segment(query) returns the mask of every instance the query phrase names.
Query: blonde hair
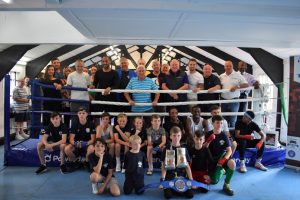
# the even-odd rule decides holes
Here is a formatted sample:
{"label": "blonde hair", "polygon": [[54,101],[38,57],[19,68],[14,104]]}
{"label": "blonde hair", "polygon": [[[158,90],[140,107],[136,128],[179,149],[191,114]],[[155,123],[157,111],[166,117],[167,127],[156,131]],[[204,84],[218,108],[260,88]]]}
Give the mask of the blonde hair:
{"label": "blonde hair", "polygon": [[127,120],[127,115],[123,113],[119,113],[121,114],[118,114],[117,119],[122,118],[126,118]]}
{"label": "blonde hair", "polygon": [[137,142],[135,143],[141,144],[142,140],[141,139],[138,135],[133,135],[129,137],[129,143],[132,144],[132,142]]}
{"label": "blonde hair", "polygon": [[182,134],[182,133],[181,129],[177,126],[173,126],[175,127],[172,127],[170,131],[170,135],[179,133]]}

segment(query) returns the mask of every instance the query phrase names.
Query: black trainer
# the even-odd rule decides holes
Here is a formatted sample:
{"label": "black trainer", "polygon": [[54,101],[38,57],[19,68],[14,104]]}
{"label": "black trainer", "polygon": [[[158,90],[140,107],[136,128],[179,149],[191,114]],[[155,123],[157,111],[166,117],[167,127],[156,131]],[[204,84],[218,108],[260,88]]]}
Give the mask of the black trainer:
{"label": "black trainer", "polygon": [[230,196],[233,196],[234,195],[234,191],[230,188],[229,184],[224,183],[223,188],[223,192]]}
{"label": "black trainer", "polygon": [[47,171],[47,167],[44,165],[40,165],[39,167],[35,172],[37,175],[43,172],[46,172]]}
{"label": "black trainer", "polygon": [[64,165],[60,165],[60,170],[62,174],[65,174],[69,172],[67,168],[66,164],[62,164]]}

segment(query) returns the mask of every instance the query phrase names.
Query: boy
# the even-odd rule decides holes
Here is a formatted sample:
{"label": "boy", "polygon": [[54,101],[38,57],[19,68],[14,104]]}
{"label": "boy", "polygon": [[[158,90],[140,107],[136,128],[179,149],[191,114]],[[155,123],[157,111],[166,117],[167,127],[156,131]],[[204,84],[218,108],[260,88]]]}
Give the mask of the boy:
{"label": "boy", "polygon": [[217,115],[213,117],[212,116],[213,130],[208,133],[205,146],[208,146],[213,158],[213,162],[211,164],[209,172],[211,173],[211,183],[216,184],[218,183],[226,170],[226,176],[225,181],[223,186],[223,190],[226,194],[230,196],[234,195],[234,191],[230,187],[230,182],[232,178],[236,165],[234,160],[230,158],[232,152],[229,140],[225,132],[223,132],[221,128],[223,123],[223,118],[219,115]]}
{"label": "boy", "polygon": [[[223,119],[223,123],[221,129],[221,130],[225,132],[229,139],[231,143],[232,155],[233,155],[237,147],[237,143],[231,135],[230,131],[229,130],[228,124],[226,120],[227,119]],[[212,131],[213,129],[212,121],[212,117],[217,115],[219,115],[221,114],[221,110],[219,106],[218,105],[214,105],[210,107],[211,112],[211,116],[213,116],[210,118],[206,121],[208,121],[208,131]]]}
{"label": "boy", "polygon": [[160,127],[161,123],[161,120],[159,115],[155,114],[156,115],[152,115],[151,120],[151,127],[147,129],[147,151],[148,167],[147,175],[149,175],[151,176],[153,172],[153,153],[155,153],[159,151],[162,151],[165,146],[166,142],[166,134],[164,128]]}
{"label": "boy", "polygon": [[[171,144],[168,144],[164,150],[162,156],[162,162],[161,181],[168,180],[172,180],[178,176],[179,177],[188,177],[188,179],[193,180],[193,179],[190,166],[189,167],[188,163],[190,160],[188,153],[186,149],[180,145],[180,143],[182,132],[180,128],[176,126],[175,125],[172,129],[171,127],[170,134]],[[173,190],[169,188],[165,188],[164,191],[164,195],[167,199],[171,198],[173,194]],[[182,194],[188,198],[193,198],[193,193],[192,189],[188,189],[186,192],[182,193],[178,193],[178,194]]]}
{"label": "boy", "polygon": [[[92,183],[92,190],[93,194],[101,194],[103,193],[105,189],[109,190],[112,195],[115,196],[119,196],[120,194],[120,190],[119,188],[117,179],[114,177],[113,172],[114,166],[112,157],[107,153],[106,148],[106,143],[103,139],[99,138],[96,138],[94,145],[94,151],[93,153],[89,155],[89,163],[92,170],[92,172],[90,176],[90,180]],[[102,181],[102,185],[98,188],[98,183]]]}
{"label": "boy", "polygon": [[[120,154],[121,148],[123,145],[125,149],[124,154],[129,150],[129,140],[128,138],[130,134],[130,131],[127,125],[127,116],[124,114],[119,114],[117,117],[117,122],[118,124],[114,126],[113,133],[114,133],[115,147],[116,165],[116,172],[120,172],[121,171],[121,167]],[[125,172],[122,168],[122,172],[124,173]]]}
{"label": "boy", "polygon": [[50,119],[50,123],[47,128],[46,126],[45,132],[42,138],[42,141],[37,144],[37,150],[40,162],[40,166],[35,172],[37,175],[45,171],[47,171],[47,168],[45,163],[44,150],[45,148],[48,152],[52,152],[59,149],[60,151],[60,160],[61,164],[60,167],[61,173],[66,173],[67,169],[65,163],[65,157],[64,150],[67,138],[68,129],[67,128],[65,124],[61,123],[61,118],[58,112],[53,112],[51,115]]}
{"label": "boy", "polygon": [[68,156],[73,163],[73,165],[74,169],[82,167],[81,166],[81,164],[78,158],[81,154],[85,153],[85,165],[88,166],[88,157],[93,151],[93,145],[95,138],[95,128],[93,122],[94,121],[88,120],[88,114],[85,108],[84,107],[80,107],[78,113],[77,111],[78,121],[73,121],[72,124],[70,132],[70,139],[69,137],[70,142],[71,143],[66,146],[65,151],[66,155]]}
{"label": "boy", "polygon": [[131,145],[131,150],[126,153],[125,155],[124,162],[125,176],[125,180],[123,188],[125,194],[131,194],[134,188],[136,194],[141,195],[144,191],[145,190],[141,190],[144,186],[144,168],[146,168],[146,160],[145,155],[141,150],[140,152],[141,141],[142,143],[141,138],[137,135],[131,135],[129,139],[130,147]]}
{"label": "boy", "polygon": [[[255,165],[255,168],[259,169],[263,171],[267,171],[267,168],[261,163],[262,157],[264,151],[266,135],[265,134],[259,127],[256,123],[252,121],[255,117],[255,114],[251,111],[246,111],[242,119],[236,123],[235,130],[235,132],[238,144],[240,156],[240,172],[244,173],[248,172],[247,171],[244,159],[245,149],[247,148],[254,147],[257,149],[257,153]],[[261,138],[259,139],[254,139],[254,135],[252,135],[254,131],[258,133],[259,134]]]}
{"label": "boy", "polygon": [[[205,184],[210,184],[210,178],[208,173],[208,169],[209,163],[210,162],[212,161],[212,157],[210,152],[209,149],[204,147],[203,144],[205,141],[205,135],[203,131],[199,130],[196,130],[193,138],[194,142],[194,147],[190,149],[189,148],[189,153],[192,160],[191,164],[191,168],[193,179],[199,182],[201,182]],[[207,192],[209,191],[203,188],[199,188],[201,192]]]}

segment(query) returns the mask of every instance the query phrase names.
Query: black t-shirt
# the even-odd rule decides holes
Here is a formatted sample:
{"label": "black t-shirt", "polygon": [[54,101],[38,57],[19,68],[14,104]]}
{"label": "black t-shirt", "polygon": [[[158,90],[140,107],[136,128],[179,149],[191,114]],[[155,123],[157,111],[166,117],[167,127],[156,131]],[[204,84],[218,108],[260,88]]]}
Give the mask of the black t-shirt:
{"label": "black t-shirt", "polygon": [[140,179],[144,180],[144,168],[146,168],[146,158],[144,152],[140,151],[139,153],[133,153],[129,151],[125,154],[124,161],[124,169],[126,169],[125,174],[126,178],[133,178],[138,180]]}
{"label": "black t-shirt", "polygon": [[[141,138],[142,142],[143,143],[146,139],[147,141],[147,136],[146,129],[143,128],[139,134],[137,135]],[[131,128],[130,135],[130,136],[135,135],[136,131],[134,128],[132,130]]]}
{"label": "black t-shirt", "polygon": [[[105,153],[103,157],[101,171],[100,169],[100,173],[103,177],[107,177],[109,169],[114,169],[113,159],[111,157],[108,153]],[[93,170],[94,167],[97,166],[99,159],[98,155],[97,157],[94,151],[93,153],[89,155],[89,160],[90,168]]]}
{"label": "black t-shirt", "polygon": [[[185,168],[174,168],[176,169],[166,170],[166,175],[165,179],[167,180],[171,180],[175,178],[175,173],[177,173],[177,176],[187,177],[186,170]],[[185,148],[185,146],[181,145],[179,147],[175,147],[170,144],[167,144],[167,145],[163,152],[161,156],[161,161],[165,162],[166,152],[166,150],[175,150],[175,166],[177,163],[177,148]],[[190,158],[188,150],[186,148],[186,158],[187,162],[190,162]]]}
{"label": "black t-shirt", "polygon": [[[48,88],[42,87],[43,92],[43,96],[45,97],[56,98],[62,98],[61,94],[61,90],[57,90],[54,88]],[[42,79],[40,82],[44,84],[51,85],[53,86],[54,83],[61,84],[62,84],[61,80],[59,79],[52,80],[48,80]],[[46,103],[49,103],[49,101],[46,101]],[[59,102],[54,102],[57,103]]]}
{"label": "black t-shirt", "polygon": [[96,134],[96,132],[95,127],[92,121],[88,120],[87,121],[84,125],[80,124],[79,120],[75,120],[72,124],[70,132],[71,134],[75,134],[75,141],[89,141],[91,138],[91,134]]}
{"label": "black t-shirt", "polygon": [[[94,81],[93,84],[96,88],[101,89],[106,89],[107,87],[111,87],[111,89],[117,89],[119,86],[119,77],[116,71],[114,70],[112,70],[108,72],[104,72],[103,69],[101,69],[97,71],[94,77]],[[98,92],[96,95],[96,100],[101,100],[105,101],[112,100],[116,100],[116,93],[110,93],[109,95],[103,96],[101,92]]]}
{"label": "black t-shirt", "polygon": [[128,84],[130,80],[129,71],[121,71],[121,75],[120,80],[119,89],[125,89]]}
{"label": "black t-shirt", "polygon": [[[219,78],[213,74],[212,75],[208,77],[204,77],[204,90],[208,90],[208,89],[213,87],[217,85],[220,85],[221,87],[221,83]],[[198,99],[201,100],[218,100],[219,98],[219,93],[206,93],[204,94],[198,94]]]}
{"label": "black t-shirt", "polygon": [[[226,133],[222,131],[220,134],[215,134],[215,139],[210,143],[209,148],[209,149],[214,160],[218,160],[222,154],[226,152],[226,148],[231,146],[230,142]],[[208,138],[212,133],[213,135],[213,131],[209,131],[206,138]]]}
{"label": "black t-shirt", "polygon": [[202,148],[198,150],[194,148],[190,149],[189,150],[189,154],[191,158],[192,162],[191,169],[197,171],[207,171],[208,169],[208,165],[212,158],[211,154],[208,148],[206,148],[202,147]]}
{"label": "black t-shirt", "polygon": [[243,120],[238,120],[240,121],[237,121],[235,126],[235,130],[239,130],[240,131],[240,135],[248,135],[254,132],[255,130],[258,134],[261,130],[258,125],[255,122],[251,121],[248,125],[245,123],[241,121]]}
{"label": "black t-shirt", "polygon": [[[113,132],[114,134],[117,133],[120,140],[125,141],[122,137],[120,133],[119,134],[119,130],[118,132],[116,128],[115,129],[116,124],[113,128]],[[120,126],[121,131],[125,134],[126,132],[130,133],[130,128],[127,126],[126,126],[122,128]]]}
{"label": "black t-shirt", "polygon": [[54,143],[60,141],[62,138],[62,134],[68,134],[68,129],[66,125],[62,123],[58,127],[54,127],[52,123],[50,123],[45,129],[45,134],[48,135],[47,142],[52,142]]}

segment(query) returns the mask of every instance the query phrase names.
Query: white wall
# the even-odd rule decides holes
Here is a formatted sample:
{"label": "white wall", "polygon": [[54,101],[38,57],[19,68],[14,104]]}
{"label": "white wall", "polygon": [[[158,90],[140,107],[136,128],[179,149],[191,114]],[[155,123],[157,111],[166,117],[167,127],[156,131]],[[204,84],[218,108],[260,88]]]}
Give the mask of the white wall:
{"label": "white wall", "polygon": [[[0,97],[1,95],[0,102],[0,110],[4,111],[2,110],[4,110],[4,81],[3,79],[0,83]],[[0,137],[3,137],[4,135],[4,113],[5,112],[0,112]]]}

